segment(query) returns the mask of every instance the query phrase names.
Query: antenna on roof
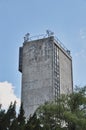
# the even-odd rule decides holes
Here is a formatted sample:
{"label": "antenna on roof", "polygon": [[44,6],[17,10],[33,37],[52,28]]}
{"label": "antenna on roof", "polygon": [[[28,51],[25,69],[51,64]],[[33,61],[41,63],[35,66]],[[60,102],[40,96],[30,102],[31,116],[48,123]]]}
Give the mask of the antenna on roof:
{"label": "antenna on roof", "polygon": [[25,34],[24,38],[24,42],[28,42],[29,40],[30,33],[26,33],[28,34]]}
{"label": "antenna on roof", "polygon": [[51,30],[46,30],[46,32],[48,36],[49,37],[54,35],[54,32],[50,31]]}

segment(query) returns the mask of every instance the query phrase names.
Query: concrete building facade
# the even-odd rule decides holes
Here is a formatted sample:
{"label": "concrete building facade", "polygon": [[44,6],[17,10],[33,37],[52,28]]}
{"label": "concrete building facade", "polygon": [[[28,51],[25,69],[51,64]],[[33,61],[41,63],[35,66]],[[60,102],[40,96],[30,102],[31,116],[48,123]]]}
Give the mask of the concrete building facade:
{"label": "concrete building facade", "polygon": [[66,93],[64,94],[70,93],[73,91],[73,87],[72,68],[72,58],[69,51],[64,49],[55,38],[54,36],[48,36],[50,37],[34,40],[30,41],[26,41],[24,42],[22,47],[20,47],[19,60],[19,71],[22,72],[22,90],[21,99],[23,103],[26,117],[29,117],[30,114],[33,114],[36,109],[39,105],[45,103],[43,102],[55,100],[61,95],[59,94]]}

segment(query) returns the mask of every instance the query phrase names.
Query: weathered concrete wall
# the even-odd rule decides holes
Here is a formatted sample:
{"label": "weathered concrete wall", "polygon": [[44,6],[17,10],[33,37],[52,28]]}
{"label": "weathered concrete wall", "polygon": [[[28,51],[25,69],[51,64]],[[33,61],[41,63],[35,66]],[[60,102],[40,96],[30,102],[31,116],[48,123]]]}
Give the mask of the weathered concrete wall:
{"label": "weathered concrete wall", "polygon": [[38,106],[46,101],[48,101],[52,99],[52,44],[49,39],[44,39],[40,40],[32,41],[24,44],[23,49],[23,55],[22,72],[22,99],[24,106],[25,113],[26,117],[27,117],[35,111]]}
{"label": "weathered concrete wall", "polygon": [[44,103],[44,102],[52,100],[57,99],[58,95],[63,93],[68,94],[66,93],[72,92],[73,87],[72,76],[72,61],[71,56],[68,56],[67,52],[63,49],[61,47],[54,39],[54,37],[47,37],[49,38],[38,39],[40,40],[30,41],[28,42],[23,44],[22,63],[19,65],[22,65],[22,71],[20,67],[20,71],[22,72],[22,94],[21,96],[24,107],[26,117],[29,117],[30,114],[33,114],[36,109],[39,105]]}
{"label": "weathered concrete wall", "polygon": [[66,93],[67,94],[72,92],[73,90],[73,81],[72,77],[73,79],[72,74],[72,59],[65,54],[67,53],[63,53],[62,50],[59,50],[59,59],[60,73],[60,94],[64,93],[65,94]]}

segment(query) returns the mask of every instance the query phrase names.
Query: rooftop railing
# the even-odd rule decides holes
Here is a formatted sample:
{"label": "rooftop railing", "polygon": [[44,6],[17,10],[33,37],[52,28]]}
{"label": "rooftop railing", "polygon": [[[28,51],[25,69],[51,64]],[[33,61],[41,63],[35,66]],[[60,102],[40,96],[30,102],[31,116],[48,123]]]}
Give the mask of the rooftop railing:
{"label": "rooftop railing", "polygon": [[68,54],[69,56],[70,54],[70,50],[68,50],[62,42],[55,36],[54,35],[54,33],[48,30],[47,29],[46,34],[44,34],[33,36],[30,37],[30,33],[27,33],[24,38],[24,43],[34,40],[36,40],[50,37],[52,36],[54,36],[54,40],[55,40],[57,44],[65,50]]}

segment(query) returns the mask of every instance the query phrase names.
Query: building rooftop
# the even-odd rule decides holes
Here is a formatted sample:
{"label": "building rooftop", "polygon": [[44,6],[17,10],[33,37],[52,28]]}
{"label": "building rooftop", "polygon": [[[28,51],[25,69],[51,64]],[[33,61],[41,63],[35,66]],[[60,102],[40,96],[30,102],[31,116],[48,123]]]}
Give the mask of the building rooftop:
{"label": "building rooftop", "polygon": [[24,44],[31,41],[39,40],[51,37],[55,38],[54,39],[55,45],[56,43],[58,47],[59,45],[60,49],[61,47],[63,51],[66,51],[69,56],[71,56],[70,51],[70,50],[66,48],[64,44],[55,36],[54,37],[54,33],[48,30],[47,29],[46,34],[37,35],[33,36],[30,36],[30,33],[27,33],[24,38]]}

